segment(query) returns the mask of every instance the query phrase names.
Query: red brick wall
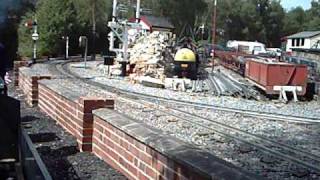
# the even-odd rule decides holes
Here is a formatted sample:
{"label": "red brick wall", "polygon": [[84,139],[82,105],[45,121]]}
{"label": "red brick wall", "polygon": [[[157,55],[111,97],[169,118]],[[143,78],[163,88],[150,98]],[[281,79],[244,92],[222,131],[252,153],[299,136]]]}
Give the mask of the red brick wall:
{"label": "red brick wall", "polygon": [[62,95],[61,95],[42,84],[39,84],[39,108],[53,119],[57,121],[62,127],[70,133],[77,138],[78,145],[81,151],[91,151],[92,149],[93,118],[92,110],[103,108],[114,108],[114,101],[110,99],[103,99],[95,97],[81,97],[75,101],[68,99]]}
{"label": "red brick wall", "polygon": [[44,79],[49,79],[52,77],[46,76],[35,76],[29,75],[21,70],[20,68],[19,73],[19,88],[22,90],[26,97],[26,103],[30,106],[35,106],[38,102],[38,81]]}
{"label": "red brick wall", "polygon": [[19,85],[19,69],[20,67],[24,67],[27,66],[27,61],[15,61],[14,64],[13,72],[14,78],[14,85],[17,86]]}
{"label": "red brick wall", "polygon": [[114,168],[118,170],[130,179],[137,179],[141,180],[148,179],[166,179],[175,180],[192,179],[199,180],[208,178],[200,175],[195,172],[191,172],[182,165],[172,159],[167,157],[159,152],[144,144],[107,122],[94,115],[93,149],[93,153],[97,156],[102,159]]}

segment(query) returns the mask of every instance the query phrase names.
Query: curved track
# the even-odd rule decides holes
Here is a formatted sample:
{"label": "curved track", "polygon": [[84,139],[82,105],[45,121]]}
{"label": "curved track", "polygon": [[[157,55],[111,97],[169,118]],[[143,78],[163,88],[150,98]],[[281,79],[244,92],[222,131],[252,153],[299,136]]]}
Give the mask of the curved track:
{"label": "curved track", "polygon": [[[302,123],[319,123],[320,120],[316,119],[308,119],[301,117],[289,117],[290,120],[282,115],[274,115],[255,112],[243,112],[245,111],[229,108],[225,108],[197,103],[193,103],[157,97],[123,90],[110,86],[79,77],[73,73],[68,68],[68,62],[66,63],[56,65],[57,70],[67,77],[78,79],[82,82],[98,87],[109,90],[111,92],[116,93],[128,99],[137,101],[140,103],[154,105],[159,111],[178,118],[182,120],[226,137],[228,137],[240,142],[248,144],[262,151],[277,157],[285,161],[290,162],[302,167],[312,170],[316,172],[320,172],[320,156],[312,154],[310,152],[298,149],[292,146],[287,145],[262,136],[253,134],[210,119],[201,117],[197,115],[172,107],[161,105],[165,102],[166,103],[179,105],[183,104],[188,106],[199,107],[217,110],[243,114],[266,119],[279,120],[278,117],[283,121],[288,121]],[[226,133],[231,132],[233,133]]]}
{"label": "curved track", "polygon": [[[199,108],[205,108],[215,110],[241,114],[252,117],[270,120],[279,121],[291,122],[296,123],[307,124],[320,123],[320,119],[319,118],[315,118],[298,116],[294,116],[279,114],[272,114],[264,112],[260,112],[256,111],[246,110],[220,106],[201,103],[192,102],[180,100],[171,99],[163,97],[156,96],[139,93],[116,88],[111,86],[106,85],[104,84],[103,86],[114,92],[116,92],[126,94],[134,95],[150,99],[155,99],[166,102],[178,104],[183,105],[191,106]],[[60,69],[63,69],[65,75],[66,74],[72,77],[72,76],[86,81],[94,85],[102,85],[99,83],[87,80],[87,79],[79,77],[73,73],[68,70],[68,68],[66,68],[68,63],[63,63],[65,64],[61,65]]]}

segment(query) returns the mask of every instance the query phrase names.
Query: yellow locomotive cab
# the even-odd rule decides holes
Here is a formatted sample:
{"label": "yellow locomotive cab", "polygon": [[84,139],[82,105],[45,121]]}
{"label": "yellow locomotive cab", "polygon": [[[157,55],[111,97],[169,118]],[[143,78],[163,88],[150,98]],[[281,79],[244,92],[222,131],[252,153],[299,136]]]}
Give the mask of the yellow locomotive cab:
{"label": "yellow locomotive cab", "polygon": [[195,53],[191,50],[187,48],[183,48],[183,49],[178,50],[175,56],[174,60],[178,62],[196,62],[196,57]]}

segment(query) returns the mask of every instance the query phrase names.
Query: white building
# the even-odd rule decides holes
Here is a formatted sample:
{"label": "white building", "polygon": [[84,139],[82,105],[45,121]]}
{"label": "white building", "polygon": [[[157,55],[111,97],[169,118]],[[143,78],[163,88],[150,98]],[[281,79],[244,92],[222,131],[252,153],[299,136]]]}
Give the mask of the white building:
{"label": "white building", "polygon": [[286,47],[286,51],[288,52],[292,52],[292,49],[310,49],[315,45],[316,45],[319,40],[320,42],[320,31],[304,31],[287,37]]}
{"label": "white building", "polygon": [[241,41],[232,40],[227,42],[227,47],[229,48],[233,48],[245,53],[250,54],[258,55],[259,54],[267,53],[266,49],[264,44],[259,42]]}
{"label": "white building", "polygon": [[[175,28],[174,26],[167,18],[163,17],[158,17],[149,15],[145,15],[140,17],[140,21],[141,29],[139,30],[141,34],[151,33],[155,31],[167,32],[168,34],[172,35],[173,32]],[[135,29],[130,29],[128,33],[129,33],[129,38],[131,42],[134,42],[136,38],[135,35],[139,32]],[[128,20],[130,21],[128,22],[133,22],[137,19],[134,18],[132,18]]]}

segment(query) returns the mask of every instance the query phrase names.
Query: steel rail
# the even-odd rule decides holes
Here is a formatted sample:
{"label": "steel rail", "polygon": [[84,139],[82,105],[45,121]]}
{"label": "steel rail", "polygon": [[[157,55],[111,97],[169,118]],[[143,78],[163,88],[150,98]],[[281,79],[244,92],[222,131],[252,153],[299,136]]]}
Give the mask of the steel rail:
{"label": "steel rail", "polygon": [[[254,143],[239,137],[230,135],[224,132],[227,130],[231,130],[232,131],[249,136],[263,143],[273,147],[282,148],[287,151],[303,157],[303,158],[307,157],[310,160],[317,161],[318,165],[320,165],[320,156],[312,154],[308,151],[301,150],[296,148],[292,146],[287,145],[262,136],[258,135],[233,127],[211,119],[202,117],[198,115],[172,107],[166,106],[161,106],[159,101],[157,106],[162,108],[162,110],[158,108],[161,112],[165,113],[193,124],[197,125],[197,126],[211,130],[221,135],[231,138],[235,139],[242,142],[259,148],[270,153],[275,154],[282,157],[283,160],[301,164],[308,168],[315,170],[320,172],[320,166],[317,166],[304,161],[299,160],[299,159],[280,152],[278,151],[272,150],[264,145],[260,145],[259,142]],[[195,118],[212,123],[221,127],[225,129],[225,130],[220,131],[202,124],[195,122]],[[149,98],[149,101],[144,101],[144,104],[148,103],[151,105],[155,105],[154,98],[152,103]],[[135,96],[130,99],[137,99],[137,96]],[[169,113],[169,111],[175,111],[175,113]],[[146,98],[140,97],[140,100]],[[184,117],[187,115],[190,117],[188,118]],[[177,111],[181,115],[177,115]]]}
{"label": "steel rail", "polygon": [[[280,148],[285,148],[282,149],[291,152],[297,155],[301,155],[304,158],[308,157],[313,161],[320,162],[320,158],[318,155],[310,154],[310,152],[304,151],[285,144],[279,143],[270,139],[241,130],[216,121],[193,114],[182,110],[170,107],[170,108],[162,106],[158,103],[157,106],[162,108],[157,108],[162,112],[178,118],[201,127],[215,132],[221,135],[232,138],[241,142],[251,145],[271,154],[276,155],[283,160],[288,161],[294,163],[298,163],[298,165],[320,172],[320,167],[316,165],[310,163],[289,155],[288,156],[286,151],[286,153],[277,151],[260,144],[256,142],[252,142],[240,137],[231,135],[224,131],[220,131],[216,129],[200,123],[194,121],[194,118],[204,120],[217,125],[225,129],[226,130],[230,130],[242,134],[246,135],[268,144],[268,145]],[[79,77],[73,73],[63,64],[63,70],[72,77],[76,78],[88,84],[102,88],[108,88],[115,92],[120,92],[127,95],[132,96],[131,99],[152,99],[153,102],[148,101],[148,103],[153,103],[154,105],[154,100],[163,101],[162,98],[150,96],[123,90],[110,86]],[[190,116],[189,118],[183,117],[186,115]],[[182,114],[177,115],[177,112]],[[168,111],[175,111],[173,113]],[[142,101],[146,102],[145,100]]]}
{"label": "steel rail", "polygon": [[[232,108],[228,107],[224,107],[216,105],[211,105],[202,103],[185,101],[183,100],[170,99],[165,97],[161,97],[157,96],[144,94],[136,92],[133,92],[121,89],[116,88],[112,86],[106,85],[104,85],[105,87],[112,88],[114,91],[139,95],[142,96],[149,98],[155,98],[172,103],[174,103],[184,105],[210,109],[220,111],[243,114],[247,116],[258,118],[271,120],[278,121],[290,122],[294,123],[307,124],[311,124],[320,123],[320,119],[319,118],[309,117],[297,116],[278,114],[274,114],[263,112],[249,110]],[[64,70],[70,75],[72,75],[71,74],[77,78],[84,80],[88,80],[87,78],[83,78],[78,76],[72,72],[68,71],[65,67],[67,63],[63,64],[65,65],[62,65]]]}
{"label": "steel rail", "polygon": [[[320,156],[312,154],[309,152],[297,149],[297,148],[280,143],[277,142],[259,135],[257,135],[235,128],[219,122],[190,113],[189,112],[174,108],[171,107],[169,108],[158,104],[158,109],[162,112],[183,120],[196,125],[203,128],[213,131],[219,134],[239,141],[259,148],[273,155],[275,154],[285,161],[289,161],[293,163],[297,163],[306,167],[314,170],[320,173]],[[242,134],[249,136],[258,140],[259,141],[264,141],[268,145],[280,148],[284,148],[286,151],[295,153],[297,156],[300,152],[304,158],[308,156],[309,160],[317,161],[318,165],[314,165],[306,161],[301,160],[295,157],[291,156],[279,151],[273,150],[270,148],[266,147],[266,145],[262,145],[258,142],[252,142],[240,137],[227,134],[225,130],[230,130]],[[225,129],[220,131],[215,128],[213,128],[195,121],[195,118],[210,122]],[[188,114],[189,118],[184,117]],[[149,104],[153,102],[148,101]],[[174,112],[168,112],[172,110]]]}

